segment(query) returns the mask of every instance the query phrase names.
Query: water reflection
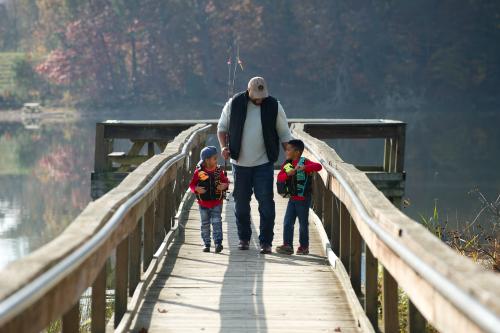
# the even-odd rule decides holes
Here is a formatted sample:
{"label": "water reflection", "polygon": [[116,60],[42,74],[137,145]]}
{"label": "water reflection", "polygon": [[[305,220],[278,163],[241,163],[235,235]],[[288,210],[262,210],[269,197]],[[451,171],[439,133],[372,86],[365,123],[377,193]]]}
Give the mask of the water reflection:
{"label": "water reflection", "polygon": [[0,164],[0,247],[1,251],[0,267],[11,261],[32,251],[55,237],[73,220],[89,201],[89,174],[92,168],[93,144],[93,124],[89,123],[47,124],[35,130],[26,130],[22,125],[0,125],[0,154],[3,158]]}

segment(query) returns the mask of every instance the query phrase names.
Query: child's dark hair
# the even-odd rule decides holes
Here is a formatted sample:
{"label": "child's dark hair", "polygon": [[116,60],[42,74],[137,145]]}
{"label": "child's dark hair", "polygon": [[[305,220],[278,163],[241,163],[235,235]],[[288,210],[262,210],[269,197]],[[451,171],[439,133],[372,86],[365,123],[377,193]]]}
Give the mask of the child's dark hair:
{"label": "child's dark hair", "polygon": [[297,139],[293,139],[288,142],[288,144],[292,146],[293,148],[301,153],[303,152],[305,147],[303,141]]}

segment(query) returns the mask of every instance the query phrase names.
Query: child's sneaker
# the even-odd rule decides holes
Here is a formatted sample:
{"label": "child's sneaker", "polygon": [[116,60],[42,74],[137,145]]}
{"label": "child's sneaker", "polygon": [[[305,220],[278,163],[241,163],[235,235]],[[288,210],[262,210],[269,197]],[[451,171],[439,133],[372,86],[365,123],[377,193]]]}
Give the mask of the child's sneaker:
{"label": "child's sneaker", "polygon": [[292,247],[286,244],[282,244],[284,245],[278,246],[276,247],[276,251],[277,253],[290,255],[294,252]]}
{"label": "child's sneaker", "polygon": [[220,253],[223,249],[223,248],[222,244],[217,244],[215,248],[215,253]]}
{"label": "child's sneaker", "polygon": [[210,252],[210,245],[204,245],[203,252]]}
{"label": "child's sneaker", "polygon": [[309,253],[309,249],[310,248],[306,247],[299,246],[296,252],[297,255],[308,255]]}

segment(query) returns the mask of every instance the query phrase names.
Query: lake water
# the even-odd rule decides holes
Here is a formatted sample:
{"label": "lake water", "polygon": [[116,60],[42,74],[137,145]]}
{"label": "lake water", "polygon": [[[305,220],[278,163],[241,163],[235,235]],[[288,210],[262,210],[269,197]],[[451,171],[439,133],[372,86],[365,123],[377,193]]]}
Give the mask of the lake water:
{"label": "lake water", "polygon": [[[74,219],[90,200],[90,174],[93,168],[94,136],[95,122],[107,119],[190,119],[216,118],[220,111],[215,107],[209,111],[190,112],[188,118],[184,112],[142,112],[136,115],[127,115],[119,112],[87,114],[75,122],[41,124],[40,129],[27,129],[20,123],[0,123],[0,268],[15,259],[26,255],[57,236]],[[470,113],[472,112],[457,113],[381,112],[375,111],[368,112],[311,113],[307,117],[379,118],[398,119],[408,122],[406,157],[407,182],[406,193],[410,205],[404,209],[407,214],[416,219],[421,215],[430,216],[436,200],[442,217],[448,217],[451,224],[462,223],[476,214],[480,207],[479,201],[469,191],[477,187],[493,200],[500,192],[500,115],[496,112]],[[347,161],[362,164],[381,162],[382,142],[369,143],[363,140],[331,142]],[[303,112],[288,109],[288,117],[304,117]]]}

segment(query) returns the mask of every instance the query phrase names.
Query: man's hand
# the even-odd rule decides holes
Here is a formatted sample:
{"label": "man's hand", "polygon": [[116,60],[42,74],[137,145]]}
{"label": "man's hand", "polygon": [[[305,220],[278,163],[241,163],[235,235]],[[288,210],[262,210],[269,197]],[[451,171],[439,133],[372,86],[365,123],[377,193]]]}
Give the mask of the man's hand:
{"label": "man's hand", "polygon": [[219,191],[223,191],[227,189],[229,185],[228,183],[222,183],[218,185],[217,188]]}
{"label": "man's hand", "polygon": [[287,172],[285,173],[289,176],[292,176],[296,174],[296,169],[292,169]]}
{"label": "man's hand", "polygon": [[226,160],[229,159],[230,155],[230,151],[228,147],[223,147],[221,151],[221,153],[222,157]]}
{"label": "man's hand", "polygon": [[200,186],[196,186],[195,191],[195,192],[199,194],[203,194],[206,193],[206,189],[205,188]]}

